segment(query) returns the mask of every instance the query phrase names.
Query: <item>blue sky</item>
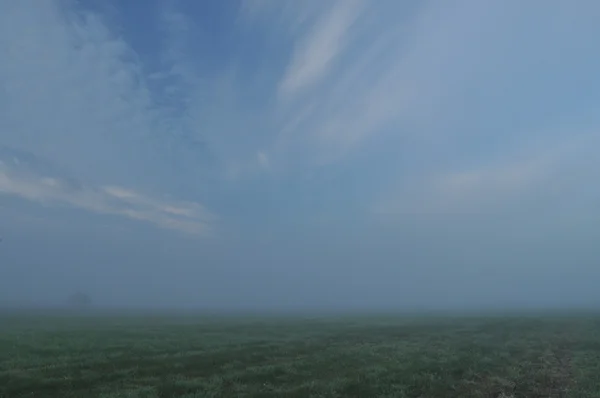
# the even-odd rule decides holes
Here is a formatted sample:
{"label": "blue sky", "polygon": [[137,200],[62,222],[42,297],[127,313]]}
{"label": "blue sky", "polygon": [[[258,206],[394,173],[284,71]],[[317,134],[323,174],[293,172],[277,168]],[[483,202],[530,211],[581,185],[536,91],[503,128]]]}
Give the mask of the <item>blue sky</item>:
{"label": "blue sky", "polygon": [[600,277],[597,248],[600,190],[596,185],[600,162],[595,154],[600,138],[600,56],[598,50],[600,5],[597,1],[513,0],[392,1],[386,0],[108,1],[43,0],[0,3],[0,234],[4,237],[0,254],[0,299],[10,302],[60,302],[66,291],[85,289],[101,304],[230,307],[324,307],[375,308],[501,305],[596,305],[600,297],[590,280]]}

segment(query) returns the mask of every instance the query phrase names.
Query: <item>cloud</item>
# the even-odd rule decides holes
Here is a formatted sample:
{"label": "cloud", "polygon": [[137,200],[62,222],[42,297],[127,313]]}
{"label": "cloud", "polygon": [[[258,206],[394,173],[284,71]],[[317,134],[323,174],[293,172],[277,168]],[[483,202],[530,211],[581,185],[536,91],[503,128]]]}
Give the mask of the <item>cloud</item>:
{"label": "cloud", "polygon": [[[137,144],[144,141],[154,122],[151,94],[143,84],[143,78],[135,59],[135,54],[123,40],[113,34],[96,14],[77,14],[68,12],[56,2],[46,1],[33,8],[17,3],[3,3],[0,7],[1,22],[0,47],[7,56],[0,69],[0,82],[4,89],[0,95],[3,105],[0,112],[3,125],[0,133],[4,144],[24,148],[50,159],[60,159],[63,163],[95,178],[100,173],[116,178],[123,174],[124,159],[136,159]],[[113,162],[103,162],[108,153],[113,153]],[[106,163],[101,170],[94,165]],[[133,161],[128,168],[135,171]]]}
{"label": "cloud", "polygon": [[419,182],[413,181],[394,195],[392,200],[388,199],[384,205],[376,209],[377,213],[402,215],[403,214],[474,214],[496,210],[498,205],[505,205],[507,201],[516,198],[520,198],[531,191],[539,182],[544,181],[549,177],[550,165],[542,159],[533,159],[496,166],[485,166],[468,170],[443,173],[426,178]]}
{"label": "cloud", "polygon": [[298,137],[303,137],[301,144],[310,147],[301,163],[322,165],[340,161],[369,136],[380,132],[393,121],[405,122],[411,117],[420,100],[430,94],[423,85],[428,79],[423,79],[423,69],[415,70],[414,66],[429,61],[416,53],[411,54],[411,46],[418,48],[422,38],[419,32],[428,19],[420,14],[433,13],[427,6],[422,10],[409,10],[420,17],[407,27],[408,20],[393,21],[385,16],[400,13],[397,7],[388,2],[361,7],[359,2],[336,2],[329,13],[315,20],[311,26],[295,38],[295,49],[279,87],[285,92],[292,93],[303,88],[303,96],[284,109],[285,115],[280,129],[282,133],[278,138],[278,147],[286,147],[287,152],[297,152]]}
{"label": "cloud", "polygon": [[[147,190],[157,191],[172,190],[171,184],[186,178],[197,185],[199,177],[209,173],[209,152],[196,123],[190,121],[189,109],[202,104],[201,80],[194,71],[193,57],[187,56],[186,38],[190,29],[184,23],[188,19],[177,10],[165,9],[157,23],[131,30],[118,24],[117,19],[75,3],[49,0],[32,7],[18,3],[0,3],[0,51],[7,56],[0,66],[0,137],[3,144],[16,148],[22,148],[47,159],[58,160],[68,169],[75,170],[82,179],[99,183],[134,184]],[[177,172],[183,177],[174,179],[165,177]],[[141,35],[151,42],[133,40]]]}
{"label": "cloud", "polygon": [[[511,153],[523,142],[518,132],[528,129],[542,129],[560,121],[577,124],[585,94],[588,101],[598,90],[588,88],[582,76],[593,76],[599,65],[593,51],[598,7],[592,2],[568,3],[551,0],[543,9],[517,1],[485,2],[475,0],[406,2],[264,0],[241,2],[234,16],[231,9],[166,1],[148,11],[150,24],[136,24],[141,5],[118,8],[119,19],[80,3],[47,0],[32,8],[21,2],[0,2],[0,52],[7,55],[0,65],[0,142],[65,167],[57,176],[77,175],[77,183],[107,201],[115,199],[102,187],[124,187],[138,194],[130,205],[162,210],[169,205],[156,198],[168,193],[184,202],[196,202],[235,213],[235,198],[272,192],[290,206],[324,214],[332,207],[342,219],[342,203],[353,194],[351,218],[359,204],[368,209],[377,192],[388,191],[390,206],[412,207],[398,196],[446,198],[448,203],[466,203],[484,191],[496,199],[545,177],[541,166],[527,158],[485,161],[486,154]],[[214,32],[199,21],[213,11],[220,13]],[[286,200],[290,186],[316,195],[296,195],[295,202]],[[53,183],[40,174],[33,187],[49,190]],[[275,205],[256,199],[257,215]],[[23,183],[11,173],[10,185]]]}
{"label": "cloud", "polygon": [[590,194],[588,180],[594,179],[595,155],[591,149],[600,143],[600,133],[594,130],[588,132],[572,132],[564,138],[545,141],[536,145],[523,146],[517,151],[468,167],[447,171],[436,171],[417,180],[409,179],[393,194],[387,193],[374,209],[377,214],[397,216],[412,214],[497,214],[505,210],[526,209],[533,200],[541,208],[548,199],[556,199],[558,194],[562,206],[553,208],[554,212],[572,208],[569,204],[578,196],[582,197]]}
{"label": "cloud", "polygon": [[320,79],[324,78],[336,59],[342,52],[348,40],[346,36],[350,28],[360,14],[360,0],[340,1],[336,2],[330,11],[315,23],[307,37],[303,38],[302,42],[298,44],[286,73],[280,85],[280,90],[283,94],[291,95],[307,86],[317,83]]}
{"label": "cloud", "polygon": [[[589,52],[593,46],[593,15],[597,15],[598,8],[592,1],[568,5],[558,1],[549,2],[539,17],[539,8],[512,1],[502,3],[461,0],[450,3],[429,1],[411,4],[386,1],[374,3],[344,2],[327,2],[310,18],[305,18],[301,29],[289,30],[282,22],[290,23],[290,17],[268,1],[253,10],[254,20],[270,27],[280,40],[281,47],[288,46],[291,50],[276,86],[279,100],[276,106],[265,111],[264,118],[271,121],[273,149],[272,163],[293,168],[339,164],[375,141],[379,146],[403,136],[415,143],[428,143],[471,132],[474,128],[485,129],[485,119],[496,116],[528,118],[537,118],[541,112],[536,92],[547,91],[546,103],[553,108],[560,107],[561,98],[551,96],[552,86],[573,90],[582,86],[566,74],[580,60],[578,68],[593,61]],[[510,103],[509,96],[521,89],[521,95]],[[568,57],[558,58],[558,46]],[[314,13],[314,6],[309,1],[305,7]],[[279,54],[271,60],[276,64],[280,63]],[[255,16],[261,13],[265,18],[260,19]]]}
{"label": "cloud", "polygon": [[[186,56],[187,18],[176,10],[166,9],[158,23],[142,33],[164,37],[164,48],[152,53],[135,48],[130,33],[107,15],[71,2],[48,0],[31,7],[23,3],[0,2],[0,52],[7,54],[0,66],[0,142],[18,153],[17,161],[47,162],[33,170],[27,170],[3,156],[2,191],[38,202],[66,204],[99,213],[119,215],[197,234],[206,234],[209,229],[209,213],[193,199],[197,193],[190,187],[202,185],[209,173],[207,148],[198,131],[189,120],[188,109],[201,103],[200,90],[191,58]],[[113,187],[129,187],[135,196],[117,198]],[[187,199],[174,202],[153,199],[165,192]],[[58,163],[62,164],[60,170],[48,170]],[[77,174],[77,181],[65,177]]]}
{"label": "cloud", "polygon": [[237,21],[243,26],[269,25],[294,35],[308,26],[326,10],[332,5],[331,1],[311,0],[300,2],[293,0],[256,0],[254,1],[242,1],[238,10]]}
{"label": "cloud", "polygon": [[268,157],[265,152],[259,151],[257,154],[257,159],[260,165],[264,168],[268,168],[269,166],[269,161]]}
{"label": "cloud", "polygon": [[[319,10],[314,18],[304,19],[302,29],[287,30],[280,20],[290,21],[289,16],[280,15],[272,23],[263,18],[261,23],[270,27],[290,50],[275,88],[278,103],[263,114],[273,131],[268,151],[271,168],[293,171],[319,168],[324,177],[330,169],[354,174],[353,179],[338,190],[340,196],[364,196],[367,207],[383,215],[440,214],[524,213],[538,202],[555,213],[572,207],[574,191],[591,199],[589,184],[595,164],[589,148],[596,140],[600,120],[589,115],[597,111],[600,98],[591,92],[599,87],[594,71],[600,64],[593,51],[600,7],[594,2],[568,3],[550,0],[543,9],[512,0],[501,3],[461,0],[449,3],[432,1],[414,3],[383,1],[351,8],[350,3],[325,2],[329,6]],[[264,4],[255,14],[279,15]],[[342,12],[346,4],[352,11]]]}
{"label": "cloud", "polygon": [[136,191],[116,186],[107,186],[93,187],[82,184],[72,178],[56,174],[56,171],[43,166],[48,164],[32,155],[24,156],[17,152],[2,147],[0,162],[0,194],[17,196],[38,203],[51,206],[66,205],[100,214],[119,216],[150,223],[160,227],[196,235],[205,236],[210,235],[215,217],[200,204],[188,202],[175,202],[160,200],[143,195]]}

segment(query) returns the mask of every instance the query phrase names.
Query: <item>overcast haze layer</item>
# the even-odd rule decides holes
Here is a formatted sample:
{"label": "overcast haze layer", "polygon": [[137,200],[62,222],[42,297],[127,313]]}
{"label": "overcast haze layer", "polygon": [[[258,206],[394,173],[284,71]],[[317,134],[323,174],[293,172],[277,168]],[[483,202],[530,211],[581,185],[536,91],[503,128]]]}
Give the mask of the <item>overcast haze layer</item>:
{"label": "overcast haze layer", "polygon": [[0,0],[0,236],[0,302],[7,304],[60,305],[71,291],[87,291],[98,306],[234,309],[437,309],[595,307],[600,303],[600,195],[598,146],[600,142],[600,3],[593,0],[534,0],[370,1],[364,0],[142,1]]}

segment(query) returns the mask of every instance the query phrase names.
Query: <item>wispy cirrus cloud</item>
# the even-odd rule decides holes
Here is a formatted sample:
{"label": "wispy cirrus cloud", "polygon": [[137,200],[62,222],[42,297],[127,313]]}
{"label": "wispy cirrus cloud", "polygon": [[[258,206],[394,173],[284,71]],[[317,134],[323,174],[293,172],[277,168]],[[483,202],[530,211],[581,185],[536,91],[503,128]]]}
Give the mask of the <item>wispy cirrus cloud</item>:
{"label": "wispy cirrus cloud", "polygon": [[600,143],[600,129],[581,132],[572,132],[559,140],[550,138],[543,143],[524,145],[517,150],[495,159],[487,159],[467,167],[455,167],[449,170],[439,170],[408,180],[387,192],[373,210],[379,215],[398,216],[419,214],[436,215],[502,214],[505,210],[520,212],[531,213],[531,206],[543,209],[548,201],[554,201],[553,211],[558,212],[575,209],[574,203],[589,205],[591,199],[600,194],[599,190],[591,188],[589,184],[596,173],[594,169],[595,159],[593,148]]}
{"label": "wispy cirrus cloud", "polygon": [[[402,181],[415,181],[419,175],[445,176],[447,169],[458,170],[454,177],[439,177],[431,189],[449,193],[484,183],[510,184],[499,170],[510,170],[510,156],[489,167],[477,154],[488,140],[502,143],[501,152],[510,153],[523,142],[518,133],[525,128],[543,129],[559,120],[563,107],[570,121],[576,121],[582,84],[568,71],[592,72],[595,20],[598,7],[590,1],[569,5],[553,0],[542,9],[513,0],[501,3],[461,0],[451,3],[431,1],[404,3],[393,1],[271,1],[243,2],[237,11],[233,5],[196,6],[185,2],[166,2],[149,11],[151,24],[126,28],[97,10],[51,0],[34,9],[18,3],[2,4],[0,45],[8,60],[1,64],[0,122],[2,143],[62,163],[90,186],[124,186],[155,196],[164,191],[193,202],[210,197],[217,206],[225,202],[221,196],[252,185],[273,184],[269,192],[284,191],[289,181],[298,181],[316,195],[331,184],[309,176],[351,173],[338,192],[354,192],[354,185],[369,187],[362,191],[389,191],[402,190]],[[208,28],[202,21],[206,13],[221,16]],[[550,95],[558,88],[570,98]],[[427,190],[418,183],[409,190]]]}
{"label": "wispy cirrus cloud", "polygon": [[297,46],[293,53],[291,61],[280,84],[280,91],[285,95],[292,95],[306,87],[318,83],[320,79],[325,78],[328,72],[348,44],[349,39],[347,36],[353,24],[360,15],[362,5],[361,0],[337,1],[328,12],[316,21],[315,24]]}
{"label": "wispy cirrus cloud", "polygon": [[[374,140],[380,145],[405,135],[414,145],[456,139],[461,140],[475,128],[480,136],[486,136],[484,117],[489,118],[500,109],[501,117],[509,117],[508,111],[523,115],[527,106],[537,113],[535,89],[543,87],[540,78],[550,86],[553,76],[560,76],[577,59],[585,58],[590,65],[594,62],[590,54],[592,43],[590,34],[598,8],[590,2],[567,6],[560,2],[550,2],[543,10],[514,1],[499,3],[463,0],[451,3],[430,1],[411,4],[387,1],[372,3],[329,1],[316,11],[311,1],[305,4],[311,18],[305,18],[301,29],[289,30],[281,21],[289,23],[292,19],[278,2],[264,2],[253,10],[254,19],[273,30],[291,50],[275,87],[280,97],[276,107],[266,110],[264,118],[271,121],[272,145],[269,149],[273,164],[277,163],[309,166],[339,163]],[[512,103],[505,102],[506,90],[515,91],[514,81],[527,81],[528,93]],[[527,78],[535,68],[542,68],[558,53],[555,45],[571,58],[562,58],[534,78]],[[507,130],[518,131],[520,126],[503,121]],[[557,107],[561,100],[548,98],[548,106]],[[270,17],[272,22],[255,17],[261,13]],[[505,107],[494,107],[493,101],[500,101]]]}
{"label": "wispy cirrus cloud", "polygon": [[[205,167],[208,154],[199,132],[193,128],[185,112],[196,102],[200,91],[182,39],[186,35],[185,17],[175,10],[165,10],[158,24],[145,33],[165,35],[165,46],[154,53],[139,51],[114,20],[99,12],[71,2],[43,1],[34,8],[24,3],[4,2],[0,5],[0,52],[6,55],[0,66],[0,143],[8,148],[15,148],[16,160],[22,155],[34,162],[46,159],[48,164],[60,163],[65,169],[53,174],[41,166],[36,169],[24,169],[25,159],[17,164],[3,157],[1,192],[48,204],[68,205],[98,213],[117,215],[199,235],[207,235],[214,217],[194,199],[195,194],[189,187],[198,184],[208,172]],[[187,199],[173,202],[157,199],[166,192]],[[67,178],[69,174],[77,174],[77,181]],[[176,173],[181,177],[168,178]]]}
{"label": "wispy cirrus cloud", "polygon": [[514,200],[521,200],[525,196],[534,192],[540,183],[546,183],[551,177],[552,167],[556,160],[535,158],[517,161],[513,163],[503,163],[499,165],[482,165],[471,169],[438,173],[431,176],[424,176],[419,182],[412,180],[403,185],[393,194],[387,194],[384,203],[379,203],[374,209],[376,213],[398,216],[404,215],[425,214],[431,215],[440,214],[475,214],[489,212],[493,209],[498,210]]}
{"label": "wispy cirrus cloud", "polygon": [[16,196],[33,202],[51,206],[68,206],[101,214],[118,216],[153,224],[157,226],[195,235],[206,236],[211,235],[215,217],[199,203],[162,200],[150,197],[133,190],[117,186],[91,186],[81,183],[72,177],[59,174],[56,167],[48,167],[49,162],[40,160],[33,155],[2,148],[0,160],[0,194]]}
{"label": "wispy cirrus cloud", "polygon": [[[429,1],[412,4],[382,1],[375,3],[326,2],[329,8],[319,10],[316,17],[304,20],[303,28],[290,31],[275,22],[272,27],[288,40],[292,49],[277,83],[278,104],[266,117],[273,122],[273,144],[268,152],[272,167],[292,169],[320,167],[324,170],[342,165],[354,171],[356,186],[370,185],[364,177],[385,180],[373,193],[376,212],[400,217],[407,214],[482,214],[505,210],[524,211],[536,201],[552,204],[553,211],[574,210],[575,191],[588,198],[577,202],[590,205],[591,195],[588,185],[594,157],[587,149],[597,141],[600,121],[591,116],[600,101],[577,75],[585,74],[597,88],[597,79],[591,78],[594,68],[600,67],[600,58],[593,56],[595,24],[600,8],[593,1],[567,5],[559,1],[549,1],[543,9],[515,1],[498,3],[463,0],[450,3]],[[262,4],[262,12],[271,15],[279,8]],[[373,154],[359,166],[352,165],[358,158],[367,159],[365,153]],[[279,11],[280,20],[289,20],[289,16]]]}

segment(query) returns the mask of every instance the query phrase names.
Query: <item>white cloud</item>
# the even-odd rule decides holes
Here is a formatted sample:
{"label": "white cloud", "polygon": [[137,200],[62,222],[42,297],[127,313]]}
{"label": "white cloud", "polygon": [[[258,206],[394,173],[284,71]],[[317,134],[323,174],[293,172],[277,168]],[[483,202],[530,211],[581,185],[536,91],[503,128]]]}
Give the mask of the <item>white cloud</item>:
{"label": "white cloud", "polygon": [[[551,70],[563,49],[571,56],[582,55],[594,36],[590,27],[597,26],[591,1],[568,6],[558,0],[549,2],[533,29],[529,17],[539,12],[539,7],[512,0],[504,2],[461,0],[450,2],[344,1],[251,1],[242,2],[237,29],[256,29],[251,36],[235,30],[228,37],[253,46],[251,53],[232,47],[229,64],[221,58],[210,60],[198,36],[202,31],[186,11],[167,4],[160,15],[160,54],[138,53],[130,41],[98,14],[67,7],[70,3],[47,0],[32,8],[24,2],[0,2],[0,53],[7,55],[0,65],[0,142],[61,163],[89,187],[122,186],[148,193],[164,192],[172,181],[180,186],[206,170],[198,166],[201,156],[191,148],[205,137],[216,160],[214,175],[234,180],[243,175],[257,175],[261,168],[277,171],[287,166],[303,173],[312,166],[339,162],[371,140],[382,147],[389,145],[390,136],[409,135],[415,140],[398,149],[399,155],[423,149],[422,141],[453,143],[463,125],[473,123],[468,134],[490,134],[480,114],[504,109],[498,95],[518,99],[503,93],[517,75],[526,83],[532,69],[545,65]],[[493,166],[485,171],[468,171],[436,180],[431,189],[450,194],[458,185],[517,184]],[[52,180],[39,181],[42,187],[52,186]],[[504,111],[505,120],[510,118],[510,109]]]}
{"label": "white cloud", "polygon": [[266,168],[270,167],[269,166],[269,159],[265,152],[259,151],[257,154],[257,159],[261,167]]}
{"label": "white cloud", "polygon": [[332,4],[331,0],[326,1],[320,0],[305,0],[301,2],[294,0],[243,0],[240,4],[238,15],[238,21],[244,24],[254,25],[259,24],[269,25],[291,34],[295,34],[304,29],[317,17]]}
{"label": "white cloud", "polygon": [[[42,157],[59,161],[70,169],[75,169],[82,178],[102,182],[143,185],[150,190],[164,190],[164,172],[177,170],[178,162],[188,161],[197,167],[203,155],[196,150],[201,142],[198,130],[198,121],[190,121],[189,110],[202,104],[204,100],[200,79],[189,54],[190,25],[187,16],[168,7],[160,15],[158,30],[164,40],[155,42],[157,54],[137,50],[108,18],[68,2],[47,0],[31,8],[26,2],[0,2],[0,52],[7,55],[0,66],[0,139],[4,145],[26,149]],[[196,151],[194,156],[189,156],[189,151]]]}
{"label": "white cloud", "polygon": [[492,213],[509,208],[513,205],[523,208],[529,199],[542,201],[544,197],[548,198],[560,193],[562,202],[568,207],[575,197],[590,195],[589,180],[593,179],[595,173],[590,162],[596,155],[590,150],[600,142],[600,134],[594,131],[582,133],[572,133],[566,138],[522,149],[517,153],[509,154],[496,161],[492,161],[473,167],[449,171],[438,171],[423,177],[418,181],[412,180],[408,181],[392,194],[387,193],[374,209],[375,213],[391,215],[422,214],[471,214]]}
{"label": "white cloud", "polygon": [[[108,19],[71,2],[46,0],[32,6],[26,2],[0,2],[0,53],[6,55],[0,64],[0,142],[8,147],[23,150],[31,160],[47,159],[49,164],[60,163],[68,172],[51,173],[42,166],[31,169],[23,169],[28,162],[17,156],[15,162],[5,155],[1,178],[1,192],[39,202],[69,205],[99,213],[118,215],[196,234],[207,234],[213,217],[199,204],[162,201],[138,192],[168,192],[173,181],[185,185],[185,177],[174,174],[176,163],[185,157],[186,151],[194,151],[198,140],[191,132],[187,109],[198,101],[199,85],[186,53],[187,49],[182,38],[189,36],[187,18],[177,11],[165,10],[162,22],[168,35],[159,66],[144,62],[148,54],[137,53]],[[74,184],[62,177],[75,173],[82,182]],[[113,186],[135,187],[127,195],[125,190]],[[189,170],[187,176],[200,174],[199,170]],[[194,159],[204,155],[196,150]]]}
{"label": "white cloud", "polygon": [[[382,137],[382,142],[392,135],[405,135],[423,142],[444,139],[463,124],[479,117],[472,109],[480,113],[509,112],[519,101],[508,104],[505,111],[492,101],[506,100],[507,91],[516,92],[531,85],[531,91],[519,98],[523,105],[534,107],[532,91],[539,85],[531,83],[541,75],[549,85],[557,81],[550,76],[564,76],[557,50],[552,43],[570,54],[571,59],[583,58],[592,44],[594,20],[598,7],[592,1],[568,5],[559,1],[548,2],[539,17],[539,7],[516,1],[498,2],[460,0],[453,2],[428,1],[412,5],[405,2],[366,2],[362,8],[348,2],[324,2],[332,7],[330,11],[320,10],[320,17],[311,19],[306,28],[295,32],[292,38],[294,47],[279,87],[282,92],[302,94],[289,101],[289,96],[284,96],[270,118],[280,134],[274,139],[274,148],[283,153],[278,156],[284,163],[292,158],[302,165],[327,164],[341,161],[375,137]],[[546,74],[531,76],[537,67],[546,69]],[[518,79],[525,84],[521,87],[514,87]],[[548,67],[549,59],[557,61]]]}
{"label": "white cloud", "polygon": [[295,50],[291,62],[281,83],[280,88],[283,94],[289,95],[301,90],[306,87],[317,83],[320,79],[324,78],[344,49],[348,41],[347,35],[352,25],[360,14],[361,1],[357,0],[338,0],[329,12],[317,21],[308,34],[302,41]]}
{"label": "white cloud", "polygon": [[[96,165],[103,164],[102,173],[116,178],[120,176],[127,160],[134,159],[139,146],[150,134],[155,118],[152,96],[144,84],[139,65],[135,63],[135,54],[122,39],[113,35],[95,14],[76,15],[68,12],[52,1],[44,1],[33,7],[21,2],[3,2],[0,6],[0,51],[7,55],[0,66],[0,82],[4,90],[0,94],[0,118],[3,122],[0,134],[3,144],[24,148],[48,158],[61,160],[64,164],[92,177],[97,177],[100,170]],[[104,162],[108,153],[113,154],[111,163]],[[135,162],[127,162],[128,169],[134,169]]]}
{"label": "white cloud", "polygon": [[57,176],[48,177],[31,167],[25,170],[19,167],[11,167],[5,162],[0,168],[0,194],[17,196],[31,201],[48,205],[68,205],[81,209],[101,214],[114,215],[151,223],[161,227],[197,235],[210,235],[214,216],[201,205],[196,203],[174,202],[159,200],[143,195],[138,192],[120,187],[113,186],[91,187],[82,185]]}

